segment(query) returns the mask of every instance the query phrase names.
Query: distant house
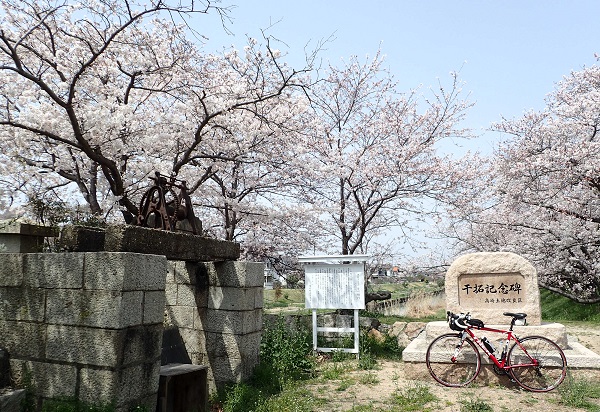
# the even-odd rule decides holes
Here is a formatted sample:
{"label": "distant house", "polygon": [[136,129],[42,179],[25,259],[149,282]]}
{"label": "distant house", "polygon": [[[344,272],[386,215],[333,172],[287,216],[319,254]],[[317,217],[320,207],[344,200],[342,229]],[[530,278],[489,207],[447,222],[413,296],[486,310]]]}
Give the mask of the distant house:
{"label": "distant house", "polygon": [[281,276],[269,261],[264,263],[264,285],[265,289],[273,289],[274,282],[279,282],[283,287],[287,286],[287,282],[285,278]]}

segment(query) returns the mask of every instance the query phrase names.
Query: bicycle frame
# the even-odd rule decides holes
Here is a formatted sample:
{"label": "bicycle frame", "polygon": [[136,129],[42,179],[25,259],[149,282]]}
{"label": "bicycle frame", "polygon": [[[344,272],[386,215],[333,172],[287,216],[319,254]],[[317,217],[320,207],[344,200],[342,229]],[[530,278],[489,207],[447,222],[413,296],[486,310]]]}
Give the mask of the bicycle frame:
{"label": "bicycle frame", "polygon": [[[517,336],[513,332],[512,330],[506,330],[491,328],[483,326],[475,329],[479,331],[485,331],[495,333],[499,333],[507,335],[504,345],[502,347],[502,353],[500,361],[493,353],[491,353],[479,338],[472,331],[473,327],[466,328],[461,334],[461,340],[466,338],[465,334],[469,336],[477,346],[483,350],[497,367],[503,370],[508,370],[514,368],[528,366],[538,366],[538,361],[530,356],[526,349],[521,344]],[[511,341],[514,341],[530,359],[531,363],[522,363],[514,365],[508,365],[507,355],[508,347]]]}
{"label": "bicycle frame", "polygon": [[[514,325],[523,325],[526,314],[505,312],[504,315],[513,317],[509,329],[501,329],[493,327],[486,327],[481,320],[471,318],[469,314],[456,315],[447,311],[449,328],[457,332],[443,334],[432,340],[426,352],[426,364],[431,375],[440,384],[451,387],[463,387],[471,383],[478,375],[481,370],[482,364],[480,348],[488,357],[495,373],[499,375],[508,374],[520,387],[535,392],[547,392],[554,389],[563,382],[567,371],[567,361],[563,351],[556,343],[545,337],[533,335],[519,338],[513,332]],[[492,334],[501,334],[505,340],[501,344],[498,352],[487,341],[488,336],[479,338],[476,331],[488,332]],[[511,341],[515,342],[510,346]]]}

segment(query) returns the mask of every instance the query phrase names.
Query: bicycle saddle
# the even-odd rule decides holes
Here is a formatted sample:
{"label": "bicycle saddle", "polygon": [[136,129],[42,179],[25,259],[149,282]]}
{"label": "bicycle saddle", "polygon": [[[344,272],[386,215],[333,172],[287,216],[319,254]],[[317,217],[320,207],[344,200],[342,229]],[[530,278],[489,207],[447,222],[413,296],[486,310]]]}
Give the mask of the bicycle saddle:
{"label": "bicycle saddle", "polygon": [[528,316],[527,315],[526,313],[516,313],[504,312],[503,315],[512,317],[516,319],[524,319]]}

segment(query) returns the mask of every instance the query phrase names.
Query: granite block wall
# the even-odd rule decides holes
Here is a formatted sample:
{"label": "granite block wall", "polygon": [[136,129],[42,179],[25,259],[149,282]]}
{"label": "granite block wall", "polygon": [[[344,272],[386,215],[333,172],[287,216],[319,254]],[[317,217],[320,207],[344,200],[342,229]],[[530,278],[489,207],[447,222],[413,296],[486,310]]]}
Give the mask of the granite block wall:
{"label": "granite block wall", "polygon": [[89,402],[113,402],[119,410],[126,410],[133,406],[142,405],[151,410],[155,410],[162,342],[165,301],[165,280],[167,273],[167,259],[163,256],[116,252],[78,253],[0,253],[0,347],[9,352],[12,378],[17,385],[30,377],[40,401],[51,397],[70,396]]}
{"label": "granite block wall", "polygon": [[210,391],[230,382],[240,382],[250,377],[259,360],[260,340],[262,328],[263,284],[264,265],[260,263],[232,261],[220,262],[196,262],[170,261],[166,284],[166,325],[165,336],[169,336],[163,349],[163,364],[189,361],[191,363],[209,366],[208,377]]}

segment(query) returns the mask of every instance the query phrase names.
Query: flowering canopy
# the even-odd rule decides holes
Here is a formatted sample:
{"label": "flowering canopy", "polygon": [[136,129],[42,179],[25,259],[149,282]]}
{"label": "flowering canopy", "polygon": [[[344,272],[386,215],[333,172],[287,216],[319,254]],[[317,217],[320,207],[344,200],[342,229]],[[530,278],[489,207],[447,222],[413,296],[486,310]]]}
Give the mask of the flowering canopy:
{"label": "flowering canopy", "polygon": [[482,182],[481,191],[476,198],[489,200],[480,202],[473,209],[463,208],[459,215],[470,224],[460,236],[471,247],[481,250],[507,250],[522,254],[534,263],[538,270],[541,285],[581,302],[600,302],[600,179],[597,173],[600,168],[600,142],[598,132],[600,124],[600,67],[594,66],[572,73],[563,79],[547,98],[547,107],[539,112],[529,112],[519,119],[503,121],[494,128],[510,136],[499,148],[490,165],[490,178]]}
{"label": "flowering canopy", "polygon": [[452,86],[447,90],[441,87],[430,99],[421,99],[416,90],[406,94],[397,93],[398,86],[391,75],[383,68],[383,59],[378,53],[372,60],[362,63],[354,56],[343,68],[328,66],[327,75],[310,90],[310,99],[314,121],[302,140],[302,171],[297,190],[297,197],[302,201],[313,206],[317,215],[322,218],[321,232],[338,239],[342,254],[365,253],[369,239],[394,227],[403,226],[406,219],[414,219],[427,212],[421,203],[426,199],[441,199],[445,193],[454,190],[457,183],[454,162],[437,154],[437,142],[452,136],[466,136],[468,132],[456,127],[471,104],[460,97],[460,85],[454,72]]}
{"label": "flowering canopy", "polygon": [[[134,215],[138,210],[132,199],[155,170],[189,179],[192,192],[208,179],[215,177],[220,163],[235,160],[238,154],[255,143],[229,137],[255,130],[260,134],[264,124],[279,124],[298,107],[267,101],[288,99],[300,73],[279,62],[280,53],[269,46],[264,50],[253,40],[241,55],[235,50],[219,55],[201,54],[196,44],[187,39],[187,25],[174,22],[173,16],[222,10],[201,2],[176,2],[172,5],[163,0],[155,0],[145,4],[122,0],[64,1],[21,1],[1,0],[0,5],[2,12],[0,38],[0,97],[3,109],[0,113],[0,139],[7,150],[4,154],[9,159],[1,173],[7,179],[6,186],[19,189],[31,197],[33,192],[46,192],[63,198],[79,192],[93,214],[110,214],[117,202]],[[13,172],[24,167],[36,172],[25,176]]]}
{"label": "flowering canopy", "polygon": [[199,2],[116,0],[23,0],[0,0],[0,142],[5,149],[0,167],[0,202],[7,201],[3,194],[67,200],[87,206],[92,214],[112,219],[119,208],[136,215],[138,199],[155,171],[186,181],[207,232],[220,238],[244,242],[245,250],[259,258],[269,254],[310,249],[340,253],[364,252],[371,238],[420,215],[423,199],[442,199],[460,183],[451,160],[437,155],[436,146],[441,139],[468,134],[457,126],[470,104],[460,98],[460,85],[454,74],[451,87],[433,92],[430,99],[422,99],[416,90],[400,95],[396,81],[384,69],[381,55],[363,64],[353,57],[341,69],[329,64],[323,78],[313,79],[311,55],[304,68],[295,71],[283,61],[285,55],[272,47],[272,39],[265,37],[266,45],[251,39],[243,50],[230,49],[220,53],[203,53],[200,44],[190,39],[186,17],[191,13],[225,12],[207,2],[198,10]]}

